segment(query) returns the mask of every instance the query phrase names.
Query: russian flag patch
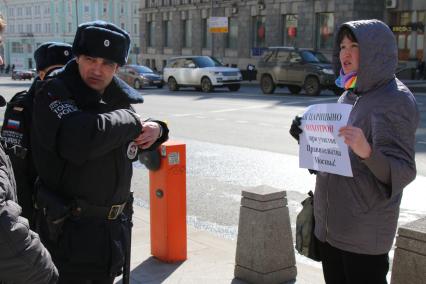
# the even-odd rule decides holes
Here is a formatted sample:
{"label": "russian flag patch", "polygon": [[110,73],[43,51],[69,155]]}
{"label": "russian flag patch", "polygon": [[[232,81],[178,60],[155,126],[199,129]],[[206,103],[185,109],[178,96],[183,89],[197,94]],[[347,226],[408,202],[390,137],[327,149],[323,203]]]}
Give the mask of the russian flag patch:
{"label": "russian flag patch", "polygon": [[7,128],[12,129],[19,129],[20,125],[20,121],[9,119],[7,123]]}

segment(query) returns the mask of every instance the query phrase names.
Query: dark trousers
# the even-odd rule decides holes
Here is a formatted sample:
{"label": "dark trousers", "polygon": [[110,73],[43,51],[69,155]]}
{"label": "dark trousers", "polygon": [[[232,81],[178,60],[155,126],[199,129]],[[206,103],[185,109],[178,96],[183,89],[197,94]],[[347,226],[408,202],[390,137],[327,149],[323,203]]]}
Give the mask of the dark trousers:
{"label": "dark trousers", "polygon": [[389,269],[389,261],[388,254],[376,255],[357,254],[341,250],[331,246],[331,244],[319,242],[322,261],[323,271],[325,282],[328,284],[387,284],[386,276]]}
{"label": "dark trousers", "polygon": [[60,276],[57,284],[113,284],[115,277],[109,278],[98,279],[94,280],[86,279],[73,278],[63,277]]}

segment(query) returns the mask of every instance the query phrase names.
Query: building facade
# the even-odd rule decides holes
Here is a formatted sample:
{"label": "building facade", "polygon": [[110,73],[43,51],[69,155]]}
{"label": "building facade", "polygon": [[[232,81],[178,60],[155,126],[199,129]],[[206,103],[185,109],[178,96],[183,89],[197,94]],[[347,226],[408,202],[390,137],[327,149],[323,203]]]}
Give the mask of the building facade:
{"label": "building facade", "polygon": [[[142,0],[141,27],[141,51],[144,64],[159,69],[163,68],[167,59],[173,56],[188,55],[213,55],[226,64],[237,66],[244,69],[250,64],[255,64],[265,48],[269,46],[295,46],[312,48],[330,56],[336,28],[343,22],[351,20],[376,18],[395,26],[395,31],[400,49],[400,60],[407,60],[423,57],[425,45],[423,34],[420,29],[406,31],[403,36],[398,34],[398,27],[419,22],[425,23],[424,14],[426,10],[426,0],[420,0],[234,0]],[[208,17],[226,17],[228,21],[228,33],[217,33],[213,34],[209,32]],[[416,36],[416,41],[410,40]],[[419,52],[411,51],[415,49]]]}
{"label": "building facade", "polygon": [[28,69],[35,68],[33,56],[34,50],[42,43],[48,41],[56,41],[72,43],[78,24],[98,19],[112,22],[129,32],[132,40],[132,44],[129,58],[129,62],[136,63],[140,54],[139,39],[140,31],[139,27],[140,21],[140,0],[4,0],[0,2],[0,10],[7,23],[6,31],[3,36],[4,41],[3,48],[3,53],[6,64],[14,65],[18,68]]}

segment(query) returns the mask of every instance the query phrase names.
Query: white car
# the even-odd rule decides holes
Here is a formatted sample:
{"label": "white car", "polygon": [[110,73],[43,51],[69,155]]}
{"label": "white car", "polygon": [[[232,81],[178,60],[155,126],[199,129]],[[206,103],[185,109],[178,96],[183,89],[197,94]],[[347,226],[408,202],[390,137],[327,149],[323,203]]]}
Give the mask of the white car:
{"label": "white car", "polygon": [[230,91],[237,91],[239,90],[242,77],[240,70],[237,68],[224,67],[219,61],[212,57],[206,56],[183,56],[170,59],[163,71],[163,78],[171,91],[175,91],[179,90],[179,87],[188,86],[194,87],[198,90],[202,90],[204,92],[211,92],[216,87],[228,87]]}

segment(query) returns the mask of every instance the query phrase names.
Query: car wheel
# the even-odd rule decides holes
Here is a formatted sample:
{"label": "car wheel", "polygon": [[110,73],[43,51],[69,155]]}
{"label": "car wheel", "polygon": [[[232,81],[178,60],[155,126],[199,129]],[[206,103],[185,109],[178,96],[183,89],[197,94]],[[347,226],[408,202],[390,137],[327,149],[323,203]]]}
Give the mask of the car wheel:
{"label": "car wheel", "polygon": [[203,77],[201,81],[201,87],[202,91],[207,93],[213,91],[213,86],[210,79],[207,77]]}
{"label": "car wheel", "polygon": [[299,94],[301,90],[301,87],[294,85],[289,85],[287,86],[291,93],[294,94]]}
{"label": "car wheel", "polygon": [[260,83],[262,91],[265,94],[272,94],[274,91],[276,87],[275,83],[273,81],[272,77],[269,75],[264,75],[261,77],[261,81]]}
{"label": "car wheel", "polygon": [[229,85],[228,88],[231,92],[235,92],[239,90],[240,88],[240,84],[231,84],[233,85]]}
{"label": "car wheel", "polygon": [[176,81],[173,77],[170,77],[168,80],[168,86],[170,91],[178,91],[179,89],[178,85]]}
{"label": "car wheel", "polygon": [[135,89],[141,89],[141,84],[140,80],[137,79],[135,80],[133,85]]}
{"label": "car wheel", "polygon": [[319,81],[317,78],[313,76],[310,76],[305,79],[304,88],[305,91],[307,95],[312,96],[317,96],[320,94],[321,88]]}

